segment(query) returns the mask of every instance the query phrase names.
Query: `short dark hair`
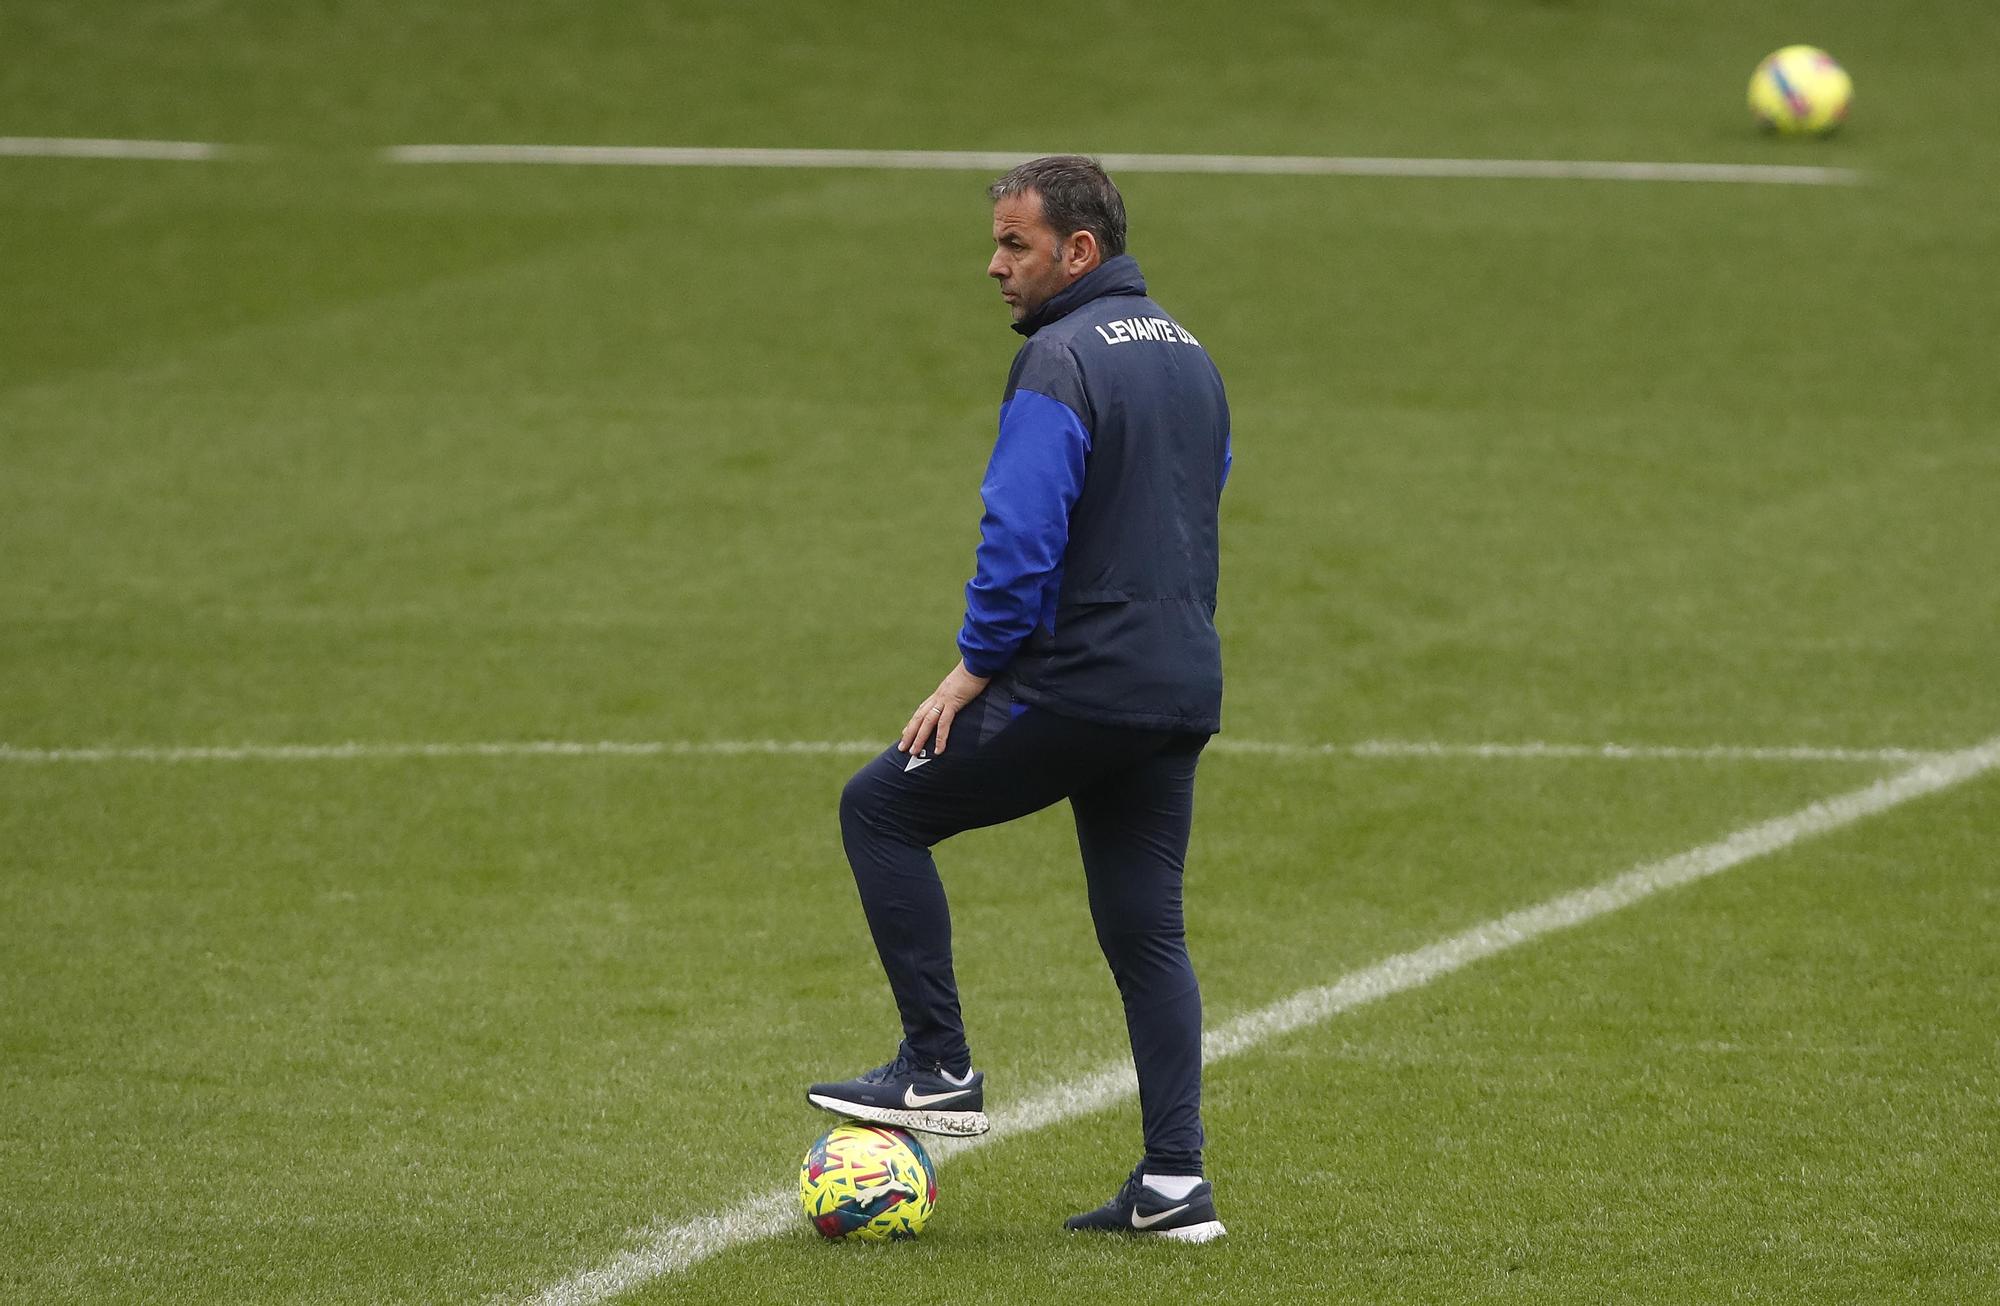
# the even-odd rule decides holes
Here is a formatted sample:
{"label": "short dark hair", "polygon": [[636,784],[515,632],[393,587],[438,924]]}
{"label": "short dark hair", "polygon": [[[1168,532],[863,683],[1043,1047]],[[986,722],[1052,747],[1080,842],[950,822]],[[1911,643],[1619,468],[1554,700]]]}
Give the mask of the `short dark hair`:
{"label": "short dark hair", "polygon": [[1096,159],[1075,155],[1054,155],[1023,162],[989,185],[987,194],[993,202],[1031,192],[1040,194],[1044,219],[1061,239],[1081,230],[1091,230],[1105,259],[1123,254],[1126,245],[1127,219],[1121,194]]}

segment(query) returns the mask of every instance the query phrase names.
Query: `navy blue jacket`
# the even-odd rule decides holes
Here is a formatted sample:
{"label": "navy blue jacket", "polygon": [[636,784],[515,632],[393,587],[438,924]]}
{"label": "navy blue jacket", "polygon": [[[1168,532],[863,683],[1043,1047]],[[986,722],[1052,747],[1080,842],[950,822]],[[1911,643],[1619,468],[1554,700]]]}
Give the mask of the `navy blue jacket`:
{"label": "navy blue jacket", "polygon": [[1015,357],[1000,411],[999,436],[981,489],[985,512],[959,647],[968,669],[981,676],[1010,675],[1018,699],[1064,715],[1115,725],[1204,732],[1219,730],[1222,684],[1220,645],[1213,621],[1217,595],[1219,497],[1232,461],[1229,417],[1222,379],[1202,346],[1150,299],[1135,259],[1122,255],[1102,263],[1014,326],[1028,338]]}

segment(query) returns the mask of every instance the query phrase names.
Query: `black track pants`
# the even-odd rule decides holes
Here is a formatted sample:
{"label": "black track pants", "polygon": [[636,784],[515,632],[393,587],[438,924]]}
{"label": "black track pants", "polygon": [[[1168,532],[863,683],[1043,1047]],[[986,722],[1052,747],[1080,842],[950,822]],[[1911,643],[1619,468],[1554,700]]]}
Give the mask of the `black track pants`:
{"label": "black track pants", "polygon": [[1016,704],[1004,684],[996,682],[957,715],[945,753],[929,761],[889,749],[856,772],[843,791],[840,809],[843,838],[874,940],[897,1001],[907,1042],[918,1056],[960,1071],[970,1063],[953,972],[949,910],[930,846],[960,832],[1013,820],[1067,798],[1073,809],[1096,933],[1122,998],[1139,1086],[1148,1168],[1157,1173],[1200,1173],[1201,1003],[1183,932],[1182,885],[1197,762],[1207,736],[1099,725]]}

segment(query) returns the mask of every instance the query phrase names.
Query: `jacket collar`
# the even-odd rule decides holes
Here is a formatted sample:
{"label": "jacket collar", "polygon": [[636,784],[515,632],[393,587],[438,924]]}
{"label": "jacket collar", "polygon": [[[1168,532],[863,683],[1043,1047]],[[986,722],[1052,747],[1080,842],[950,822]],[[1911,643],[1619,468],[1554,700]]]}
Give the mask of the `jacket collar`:
{"label": "jacket collar", "polygon": [[1012,324],[1012,329],[1028,337],[1094,299],[1116,295],[1145,295],[1146,285],[1136,261],[1130,254],[1122,254],[1104,262],[1053,296],[1030,315]]}

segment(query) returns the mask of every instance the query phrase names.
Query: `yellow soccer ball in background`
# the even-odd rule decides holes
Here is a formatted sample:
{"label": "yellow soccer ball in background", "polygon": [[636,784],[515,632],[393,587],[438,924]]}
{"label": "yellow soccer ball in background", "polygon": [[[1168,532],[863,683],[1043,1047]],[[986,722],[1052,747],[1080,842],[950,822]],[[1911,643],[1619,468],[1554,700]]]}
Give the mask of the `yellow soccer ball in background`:
{"label": "yellow soccer ball in background", "polygon": [[1762,127],[1785,135],[1823,135],[1839,127],[1847,116],[1853,91],[1850,75],[1825,51],[1809,45],[1790,45],[1771,54],[1759,63],[1750,81],[1747,102]]}
{"label": "yellow soccer ball in background", "polygon": [[908,1132],[882,1125],[850,1121],[831,1130],[811,1146],[801,1167],[800,1199],[806,1217],[823,1237],[833,1240],[887,1241],[917,1237],[930,1217],[938,1200],[934,1165],[920,1143]]}

